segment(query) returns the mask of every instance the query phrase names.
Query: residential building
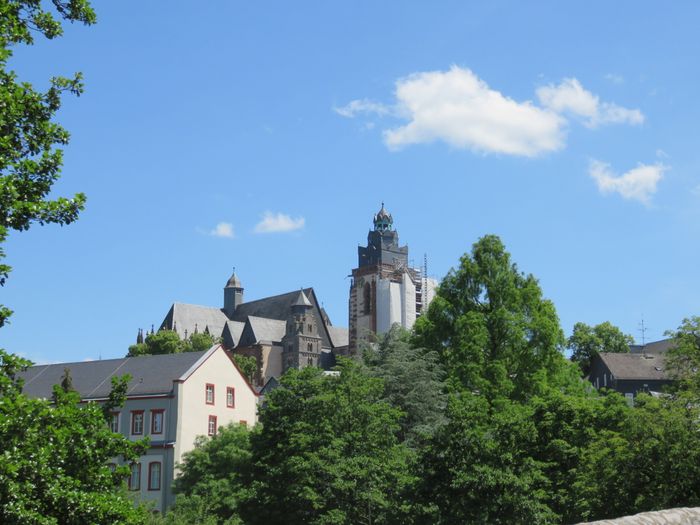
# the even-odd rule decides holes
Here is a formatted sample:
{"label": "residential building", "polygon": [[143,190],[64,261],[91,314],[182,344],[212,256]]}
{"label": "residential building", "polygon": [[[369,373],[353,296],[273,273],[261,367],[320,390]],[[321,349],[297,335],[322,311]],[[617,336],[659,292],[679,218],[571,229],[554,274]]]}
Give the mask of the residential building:
{"label": "residential building", "polygon": [[221,345],[216,345],[208,351],[32,366],[20,375],[24,380],[24,393],[35,398],[51,398],[53,385],[60,384],[65,369],[69,369],[73,385],[84,402],[102,403],[108,399],[112,377],[130,375],[125,405],[113,413],[109,424],[114,432],[121,433],[133,440],[150,437],[150,446],[146,453],[131,465],[131,475],[128,480],[128,489],[138,494],[141,500],[151,502],[155,511],[162,512],[173,504],[172,483],[177,474],[177,466],[186,452],[192,450],[197,436],[215,435],[220,427],[232,423],[243,423],[250,426],[256,423],[258,396]]}
{"label": "residential building", "polygon": [[631,402],[639,392],[654,393],[661,392],[674,381],[666,366],[666,353],[673,345],[673,339],[667,339],[642,345],[630,345],[630,353],[617,353],[603,352],[593,356],[588,380],[598,389],[607,388],[620,392]]}

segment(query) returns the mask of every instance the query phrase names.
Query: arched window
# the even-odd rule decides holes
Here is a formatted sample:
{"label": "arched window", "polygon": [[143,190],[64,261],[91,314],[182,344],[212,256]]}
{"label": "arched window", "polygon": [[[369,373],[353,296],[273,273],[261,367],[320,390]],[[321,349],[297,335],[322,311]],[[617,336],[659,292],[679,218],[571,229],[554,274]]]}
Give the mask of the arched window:
{"label": "arched window", "polygon": [[313,345],[312,343],[308,343],[307,346],[307,351],[309,352],[313,352]]}
{"label": "arched window", "polygon": [[366,315],[371,313],[371,289],[369,283],[365,283],[363,291],[363,304],[364,314]]}

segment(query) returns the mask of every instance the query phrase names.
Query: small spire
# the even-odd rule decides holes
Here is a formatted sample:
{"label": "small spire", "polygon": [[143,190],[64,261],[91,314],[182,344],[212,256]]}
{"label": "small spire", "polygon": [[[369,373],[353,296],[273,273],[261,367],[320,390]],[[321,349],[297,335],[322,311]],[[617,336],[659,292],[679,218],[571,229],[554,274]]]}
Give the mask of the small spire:
{"label": "small spire", "polygon": [[196,335],[198,332],[198,325],[199,324],[195,323],[195,327],[194,332]]}
{"label": "small spire", "polygon": [[184,331],[184,339],[187,339],[188,335],[188,331],[186,328]]}

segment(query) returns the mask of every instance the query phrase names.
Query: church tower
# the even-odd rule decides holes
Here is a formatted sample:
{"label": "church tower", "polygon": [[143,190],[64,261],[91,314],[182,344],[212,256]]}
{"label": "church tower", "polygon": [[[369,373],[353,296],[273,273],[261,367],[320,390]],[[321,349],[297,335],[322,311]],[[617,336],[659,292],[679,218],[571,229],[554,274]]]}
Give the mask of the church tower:
{"label": "church tower", "polygon": [[352,276],[349,300],[349,350],[351,354],[357,352],[359,343],[371,340],[374,334],[386,333],[395,322],[407,329],[412,327],[423,306],[422,293],[424,282],[421,270],[417,268],[410,268],[408,261],[408,246],[400,246],[398,233],[394,228],[392,215],[387,211],[382,203],[381,209],[373,216],[373,229],[368,232],[367,246],[358,246],[358,267],[352,270]]}
{"label": "church tower", "polygon": [[319,334],[317,321],[313,312],[313,305],[301,289],[296,300],[292,306],[291,311],[286,323],[286,330],[282,342],[282,358],[283,372],[292,367],[300,369],[309,366],[320,366],[322,340]]}
{"label": "church tower", "polygon": [[232,275],[227,282],[224,288],[224,305],[223,310],[227,317],[231,319],[237,307],[243,303],[243,288],[240,280],[235,273],[235,267]]}

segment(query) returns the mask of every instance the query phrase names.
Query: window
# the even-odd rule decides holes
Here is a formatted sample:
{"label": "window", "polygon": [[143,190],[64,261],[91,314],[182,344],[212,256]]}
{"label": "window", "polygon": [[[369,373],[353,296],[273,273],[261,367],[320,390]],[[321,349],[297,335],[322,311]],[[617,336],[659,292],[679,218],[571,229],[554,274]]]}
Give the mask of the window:
{"label": "window", "polygon": [[118,412],[113,412],[111,413],[110,422],[110,430],[115,433],[117,433],[121,430],[119,429],[120,413]]}
{"label": "window", "polygon": [[212,436],[216,435],[217,427],[217,417],[212,415],[210,415],[208,421],[208,436]]}
{"label": "window", "polygon": [[131,467],[130,475],[128,483],[128,489],[132,491],[140,490],[141,467],[140,463],[132,463],[130,469]]}
{"label": "window", "polygon": [[215,401],[215,392],[214,385],[212,384],[207,383],[205,389],[205,396],[206,404],[214,405]]}
{"label": "window", "polygon": [[312,343],[308,343],[307,346],[307,351],[309,352],[313,352],[313,345]]}
{"label": "window", "polygon": [[247,426],[247,421],[245,420],[240,420],[239,423],[241,425]]}
{"label": "window", "polygon": [[312,325],[310,324],[308,324],[308,332],[311,333],[312,333],[313,329]]}
{"label": "window", "polygon": [[142,435],[143,433],[144,411],[131,411],[131,435]]}
{"label": "window", "polygon": [[153,491],[160,490],[161,486],[161,462],[149,462],[148,483],[148,490]]}
{"label": "window", "polygon": [[371,313],[371,291],[369,283],[365,283],[363,290],[363,313],[366,315]]}
{"label": "window", "polygon": [[151,410],[151,434],[162,434],[163,432],[164,414],[164,410],[161,409],[157,410]]}
{"label": "window", "polygon": [[235,406],[235,391],[233,387],[227,387],[226,396],[226,406],[230,408],[234,408]]}

